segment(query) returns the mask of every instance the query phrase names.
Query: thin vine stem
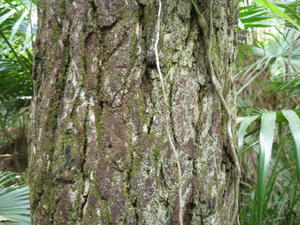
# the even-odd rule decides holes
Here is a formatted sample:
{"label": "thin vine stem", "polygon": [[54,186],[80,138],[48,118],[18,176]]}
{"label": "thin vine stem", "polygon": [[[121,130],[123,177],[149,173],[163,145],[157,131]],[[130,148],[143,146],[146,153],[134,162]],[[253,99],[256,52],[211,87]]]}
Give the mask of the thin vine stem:
{"label": "thin vine stem", "polygon": [[161,11],[162,5],[161,0],[158,0],[159,4],[157,19],[157,24],[156,39],[154,48],[156,60],[156,64],[159,77],[161,86],[164,104],[164,109],[165,113],[164,113],[166,121],[166,127],[165,127],[168,139],[169,142],[176,161],[178,172],[178,189],[179,207],[179,211],[178,215],[179,223],[181,225],[183,225],[183,208],[182,187],[182,173],[179,155],[172,138],[171,129],[171,120],[167,95],[166,86],[161,70],[160,63],[158,47],[160,36],[160,31]]}

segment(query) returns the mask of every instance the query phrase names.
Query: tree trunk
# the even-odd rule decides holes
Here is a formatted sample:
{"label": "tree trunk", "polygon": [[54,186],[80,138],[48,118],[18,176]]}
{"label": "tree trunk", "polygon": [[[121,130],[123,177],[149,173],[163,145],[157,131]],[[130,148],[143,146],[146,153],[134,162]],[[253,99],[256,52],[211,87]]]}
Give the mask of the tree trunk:
{"label": "tree trunk", "polygon": [[[178,165],[166,134],[166,115],[161,86],[156,65],[154,48],[157,31],[158,0],[39,0],[39,30],[37,35],[34,74],[36,88],[31,110],[31,154],[29,171],[34,225],[57,224],[65,225],[130,224],[179,224]],[[196,15],[190,0],[162,0],[159,49],[160,66],[165,80],[171,120],[171,132],[179,155],[182,174],[183,224],[206,225],[229,224],[234,205],[234,167],[228,152],[226,133],[226,115],[212,86],[206,66],[202,35],[197,24]],[[212,55],[215,70],[226,100],[234,111],[231,79],[234,54],[234,30],[237,10],[235,1],[227,0],[214,1],[213,10],[214,33]],[[201,1],[201,11],[208,16],[207,1]]]}

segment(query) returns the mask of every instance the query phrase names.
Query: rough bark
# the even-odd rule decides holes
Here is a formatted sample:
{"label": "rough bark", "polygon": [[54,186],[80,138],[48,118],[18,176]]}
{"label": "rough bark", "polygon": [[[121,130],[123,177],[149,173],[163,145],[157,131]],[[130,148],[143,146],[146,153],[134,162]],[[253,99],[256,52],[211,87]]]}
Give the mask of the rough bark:
{"label": "rough bark", "polygon": [[[107,224],[178,224],[178,173],[176,161],[168,143],[165,131],[165,119],[161,88],[155,62],[154,47],[158,2],[153,0],[39,0],[39,28],[36,44],[34,75],[36,86],[31,112],[32,121],[30,169],[29,167],[33,220],[35,225],[56,224],[67,225],[82,224],[86,225]],[[179,153],[183,179],[184,224],[206,225],[229,224],[234,200],[233,181],[234,166],[227,152],[226,131],[226,117],[212,86],[205,65],[204,50],[200,32],[196,22],[196,15],[189,0],[163,0],[159,48],[162,72],[167,85],[172,123],[172,133]],[[232,102],[232,84],[231,79],[234,54],[234,27],[236,20],[236,2],[231,0],[216,0],[214,4],[214,39],[213,56],[215,70],[228,102]],[[201,1],[202,12],[206,13],[207,1]]]}

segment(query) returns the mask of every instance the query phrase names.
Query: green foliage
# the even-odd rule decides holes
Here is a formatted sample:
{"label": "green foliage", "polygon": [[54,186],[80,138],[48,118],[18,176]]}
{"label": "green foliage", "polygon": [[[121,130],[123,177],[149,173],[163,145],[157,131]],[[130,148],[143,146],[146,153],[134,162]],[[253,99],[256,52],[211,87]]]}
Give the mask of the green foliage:
{"label": "green foliage", "polygon": [[31,46],[32,34],[35,30],[37,25],[30,23],[32,13],[35,9],[33,4],[27,0],[11,1],[5,0],[0,6],[0,49],[1,56],[0,59],[0,101],[4,102],[9,99],[27,96],[32,96],[32,84],[31,73],[32,61]]}
{"label": "green foliage", "polygon": [[[36,6],[33,1],[27,0],[5,0],[0,2],[0,153],[9,153],[6,151],[12,151],[10,146],[18,144],[18,139],[25,139],[25,125],[27,111],[33,91],[33,82],[31,77],[32,67],[32,45],[31,43],[34,37],[33,35],[36,29]],[[18,155],[26,159],[26,155],[22,152],[18,152]],[[16,170],[20,170],[20,165],[19,168],[15,168]],[[20,145],[16,147],[20,150]],[[16,152],[8,152],[11,153],[16,154]]]}
{"label": "green foliage", "polygon": [[264,0],[253,0],[256,2],[260,4],[271,11],[273,14],[281,17],[285,19],[299,29],[300,28],[299,23],[299,21],[296,21],[290,17],[287,13],[284,12],[280,9],[274,4],[273,5],[270,1]]}
{"label": "green foliage", "polygon": [[[27,0],[3,0],[0,4],[0,157],[2,153],[8,153],[17,154],[13,157],[16,159],[20,158],[23,162],[27,158],[20,149],[24,147],[18,145],[20,138],[25,138],[25,130],[27,118],[27,111],[33,91],[33,83],[31,78],[32,58],[32,44],[33,34],[36,29],[36,15],[35,17],[36,7],[33,1]],[[27,225],[31,224],[30,217],[29,190],[15,173],[7,172],[0,172],[0,224],[18,224]],[[17,147],[18,152],[9,152],[12,145]],[[20,170],[21,167],[14,166],[14,170]]]}
{"label": "green foliage", "polygon": [[275,22],[282,19],[284,23],[285,22],[290,23],[294,26],[299,29],[300,22],[300,18],[299,13],[294,8],[300,6],[300,2],[281,2],[273,4],[269,1],[263,0],[254,0],[260,5],[254,4],[248,5],[240,7],[239,14],[240,23],[239,26],[242,29],[244,29],[256,27],[256,28],[263,27],[271,27],[279,24]]}
{"label": "green foliage", "polygon": [[300,96],[300,81],[299,76],[300,78],[300,74],[299,72],[292,74],[284,74],[290,77],[296,77],[286,80],[281,77],[275,78],[267,82],[271,88],[270,89],[269,93],[287,92],[289,97],[298,96]]}
{"label": "green foliage", "polygon": [[240,7],[239,16],[241,22],[240,24],[240,28],[242,29],[256,27],[267,27],[271,26],[271,23],[267,21],[265,21],[274,17],[264,8],[265,7],[255,5],[252,5],[248,6],[244,6]]}
{"label": "green foliage", "polygon": [[280,33],[276,36],[269,33],[265,34],[271,38],[264,42],[260,42],[258,46],[249,46],[247,49],[256,57],[256,61],[248,66],[238,74],[240,81],[243,81],[243,86],[238,90],[236,94],[239,95],[252,82],[257,78],[269,72],[269,76],[272,80],[276,79],[278,81],[287,81],[291,78],[295,79],[299,77],[300,63],[300,31],[290,28],[286,28],[284,32]]}
{"label": "green foliage", "polygon": [[[270,65],[267,66],[270,68],[271,75],[274,77],[279,75],[277,74],[282,74],[282,76],[287,75],[295,74],[296,72],[300,70],[300,31],[290,28],[286,28],[283,33],[279,32],[277,36],[267,33],[265,34],[272,37],[265,42],[260,44],[260,46],[252,48],[253,55],[261,58],[270,59]],[[286,77],[280,77],[284,79]]]}
{"label": "green foliage", "polygon": [[283,110],[282,112],[288,121],[290,129],[291,129],[291,133],[294,139],[296,147],[296,162],[297,173],[299,181],[300,181],[300,120],[296,113],[294,111],[290,110]]}
{"label": "green foliage", "polygon": [[[7,172],[0,172],[0,224],[12,224],[29,225],[31,224],[30,213],[29,195],[29,191],[28,187],[24,185],[19,181],[18,177],[15,173]],[[5,222],[6,219],[9,222]]]}
{"label": "green foliage", "polygon": [[262,115],[260,135],[260,148],[258,166],[258,176],[255,200],[256,202],[254,205],[252,215],[255,215],[255,223],[259,225],[263,224],[264,213],[266,206],[264,199],[266,198],[266,185],[267,173],[269,166],[271,158],[275,127],[276,113],[272,112],[267,112]]}
{"label": "green foliage", "polygon": [[[240,152],[240,159],[246,152],[242,150],[246,131],[252,123],[260,123],[259,138],[258,161],[257,181],[256,188],[253,188],[254,194],[252,201],[250,223],[251,224],[263,225],[266,218],[267,207],[277,177],[276,173],[267,174],[270,168],[273,142],[275,135],[275,123],[281,123],[281,127],[284,124],[289,124],[291,133],[295,141],[296,147],[294,155],[296,155],[295,166],[298,176],[300,173],[300,120],[297,114],[300,114],[300,113],[292,110],[284,110],[276,112],[263,112],[254,116],[239,118],[240,124],[238,132],[238,140]],[[273,168],[276,172],[278,165],[278,161]],[[282,132],[280,129],[278,132]]]}
{"label": "green foliage", "polygon": [[239,156],[244,170],[241,198],[241,224],[248,225],[276,224],[281,225],[295,225],[299,223],[300,209],[299,205],[300,199],[299,183],[300,165],[300,109],[285,110],[281,108],[292,107],[294,102],[299,101],[293,98],[299,96],[300,87],[299,83],[300,59],[300,33],[299,28],[300,20],[299,14],[295,8],[299,6],[300,2],[278,2],[274,3],[264,0],[255,0],[259,5],[254,4],[241,7],[240,20],[243,24],[240,28],[249,30],[253,29],[261,35],[253,39],[253,45],[243,45],[242,52],[247,62],[236,77],[238,89],[236,95],[239,107],[239,114],[244,116],[239,118],[238,141]]}

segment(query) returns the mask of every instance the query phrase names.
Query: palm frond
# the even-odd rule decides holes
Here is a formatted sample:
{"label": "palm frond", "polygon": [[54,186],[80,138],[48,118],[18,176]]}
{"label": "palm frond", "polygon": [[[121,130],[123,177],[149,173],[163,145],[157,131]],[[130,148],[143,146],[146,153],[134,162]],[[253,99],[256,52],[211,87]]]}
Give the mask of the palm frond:
{"label": "palm frond", "polygon": [[[260,125],[259,138],[260,147],[258,153],[258,164],[256,188],[252,190],[255,196],[252,198],[251,217],[251,224],[263,225],[268,215],[267,211],[271,209],[268,206],[268,202],[271,201],[274,188],[279,175],[292,168],[296,168],[298,179],[300,178],[300,118],[299,120],[300,110],[281,110],[274,112],[262,110],[258,110],[256,116],[250,116],[237,119],[240,123],[238,131],[238,135],[240,154],[245,154],[246,151],[242,151],[241,148],[243,147],[244,139],[251,124],[258,121]],[[277,151],[275,160],[272,159],[272,152],[275,135],[275,125],[277,122],[279,126],[280,124],[278,133],[282,134],[282,126],[288,124],[296,147],[295,150],[295,158],[294,165],[287,163],[279,168],[281,153]],[[289,147],[288,149],[293,149],[293,147]],[[269,171],[270,167],[273,170]]]}
{"label": "palm frond", "polygon": [[16,224],[29,225],[31,224],[30,215],[29,191],[28,187],[18,183],[16,174],[11,172],[0,172],[0,216],[1,222],[5,222],[5,224]]}

